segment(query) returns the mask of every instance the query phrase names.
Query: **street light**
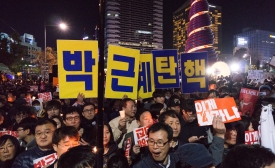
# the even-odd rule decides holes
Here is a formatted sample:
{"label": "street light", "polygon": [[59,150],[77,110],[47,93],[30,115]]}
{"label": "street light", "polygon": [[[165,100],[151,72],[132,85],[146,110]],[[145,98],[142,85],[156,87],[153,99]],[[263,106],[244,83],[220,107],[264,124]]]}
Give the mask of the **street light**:
{"label": "street light", "polygon": [[[45,39],[44,44],[45,44],[44,48],[45,46],[44,51],[45,49],[44,54],[45,54],[44,59],[44,66],[48,65],[46,63],[46,27],[49,26],[59,27],[61,30],[66,30],[67,29],[67,25],[65,23],[61,23],[58,25],[47,25],[45,20],[44,25],[44,41]],[[46,77],[46,70],[44,70],[44,77]]]}

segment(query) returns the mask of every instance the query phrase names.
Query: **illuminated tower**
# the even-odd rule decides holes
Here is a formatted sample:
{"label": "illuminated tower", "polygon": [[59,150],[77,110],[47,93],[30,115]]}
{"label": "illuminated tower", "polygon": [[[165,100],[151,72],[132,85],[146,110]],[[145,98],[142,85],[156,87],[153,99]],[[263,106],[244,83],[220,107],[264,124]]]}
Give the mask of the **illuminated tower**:
{"label": "illuminated tower", "polygon": [[217,54],[213,46],[214,42],[214,35],[210,27],[211,25],[211,19],[209,13],[209,5],[207,1],[208,0],[191,0],[191,7],[189,13],[189,19],[190,21],[188,25],[188,29],[187,32],[188,38],[186,42],[185,52],[189,53],[194,52],[208,52],[208,64],[210,65],[217,61]]}

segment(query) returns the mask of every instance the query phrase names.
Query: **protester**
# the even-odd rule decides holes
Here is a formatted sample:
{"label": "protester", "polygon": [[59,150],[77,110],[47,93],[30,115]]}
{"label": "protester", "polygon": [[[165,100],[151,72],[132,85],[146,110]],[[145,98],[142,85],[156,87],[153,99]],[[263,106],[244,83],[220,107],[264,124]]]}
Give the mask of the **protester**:
{"label": "protester", "polygon": [[159,115],[167,110],[165,109],[163,104],[159,103],[154,103],[156,104],[152,104],[150,107],[150,110],[152,117],[154,121],[155,122],[153,123],[158,122]]}
{"label": "protester", "polygon": [[114,155],[115,155],[118,148],[116,142],[115,144],[113,134],[111,128],[108,124],[104,124],[103,135],[103,145],[104,147],[103,160],[104,158],[103,163],[104,161],[103,166],[106,166],[109,159]]}
{"label": "protester", "polygon": [[122,154],[118,152],[116,154],[111,157],[108,161],[107,166],[107,168],[130,168],[129,164],[128,163],[127,159],[124,154]]}
{"label": "protester", "polygon": [[61,116],[53,116],[51,119],[55,121],[57,125],[57,129],[65,126],[65,125]]}
{"label": "protester", "polygon": [[36,111],[36,115],[38,118],[42,118],[43,112],[43,105],[40,99],[37,99],[32,102],[32,106],[34,107]]}
{"label": "protester", "polygon": [[50,100],[52,101],[47,102],[45,110],[46,110],[45,116],[43,117],[48,118],[52,118],[54,116],[59,116],[61,112],[62,109],[61,104],[59,101],[55,100]]}
{"label": "protester", "polygon": [[37,120],[37,119],[29,117],[25,118],[19,123],[19,126],[17,130],[18,134],[18,138],[23,142],[21,145],[23,147],[27,150],[31,149],[37,145],[36,143],[35,136],[35,131]]}
{"label": "protester", "polygon": [[95,110],[95,105],[91,103],[87,103],[83,105],[83,109],[82,114],[83,118],[81,122],[81,127],[83,128],[88,127],[92,127],[96,125]]}
{"label": "protester", "polygon": [[180,108],[180,98],[178,96],[174,95],[172,96],[171,96],[167,103],[168,110],[173,110],[177,112],[179,115],[181,111]]}
{"label": "protester", "polygon": [[[53,148],[57,155],[57,159],[61,157],[60,156],[71,148],[79,145],[80,136],[79,135],[78,131],[75,127],[69,126],[64,126],[66,127],[59,128],[55,130],[52,140]],[[56,160],[54,164],[56,168],[58,160]]]}
{"label": "protester", "polygon": [[125,133],[129,133],[129,132],[133,131],[134,128],[138,128],[138,125],[135,119],[136,109],[136,108],[135,104],[133,100],[128,98],[126,98],[122,100],[122,109],[125,113],[125,117],[123,118],[120,116],[110,121],[109,124],[112,129],[112,130],[114,137],[115,142],[117,143],[119,148],[122,148],[123,138],[124,140]]}
{"label": "protester", "polygon": [[35,167],[33,162],[34,160],[48,155],[54,153],[53,147],[52,144],[52,140],[53,134],[56,129],[56,124],[53,120],[45,118],[46,119],[39,120],[35,129],[35,138],[37,145],[31,149],[24,152],[19,155],[15,160],[12,166],[12,168],[19,168],[17,167],[24,168],[31,168]]}
{"label": "protester", "polygon": [[77,146],[70,149],[62,155],[61,156],[59,159],[57,168],[96,168],[96,156],[92,151],[91,147],[89,146]]}
{"label": "protester", "polygon": [[20,146],[18,140],[14,137],[10,135],[4,135],[0,137],[0,167],[3,168],[10,168],[12,165],[14,160],[20,152]]}

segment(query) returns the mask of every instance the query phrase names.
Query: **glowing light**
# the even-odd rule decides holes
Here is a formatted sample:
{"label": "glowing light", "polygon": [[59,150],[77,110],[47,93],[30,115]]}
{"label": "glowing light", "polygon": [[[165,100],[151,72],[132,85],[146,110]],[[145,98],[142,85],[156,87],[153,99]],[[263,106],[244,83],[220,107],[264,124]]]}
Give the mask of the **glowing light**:
{"label": "glowing light", "polygon": [[67,29],[67,25],[64,23],[60,23],[59,26],[62,30],[66,30]]}
{"label": "glowing light", "polygon": [[270,38],[275,38],[275,35],[270,35]]}
{"label": "glowing light", "polygon": [[238,71],[240,67],[239,64],[235,63],[233,63],[233,65],[232,63],[230,67],[232,71]]}
{"label": "glowing light", "polygon": [[221,75],[225,76],[229,76],[231,72],[229,67],[228,64],[227,64],[224,62],[216,62],[216,63],[212,65],[211,70],[211,74],[217,76],[221,76]]}

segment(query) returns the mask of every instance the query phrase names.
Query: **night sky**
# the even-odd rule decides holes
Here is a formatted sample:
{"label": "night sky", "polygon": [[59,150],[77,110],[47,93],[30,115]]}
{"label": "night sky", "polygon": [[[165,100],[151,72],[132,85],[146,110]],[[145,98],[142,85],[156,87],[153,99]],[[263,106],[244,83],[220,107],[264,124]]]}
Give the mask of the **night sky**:
{"label": "night sky", "polygon": [[[29,0],[25,1],[19,0],[1,0],[0,11],[0,31],[10,34],[12,31],[11,27],[21,34],[26,33],[33,34],[40,47],[44,48],[44,22],[46,21],[48,25],[52,25],[56,24],[61,20],[69,24],[70,29],[64,32],[55,27],[47,27],[47,45],[56,48],[56,39],[82,39],[84,32],[89,35],[94,34],[94,29],[97,24],[98,16],[98,0]],[[236,34],[241,33],[243,27],[252,27],[264,30],[275,32],[275,0],[208,0],[208,2],[222,7],[222,35],[223,44],[222,53],[226,53],[231,54],[233,49],[233,35]],[[169,49],[173,48],[172,39],[173,32],[172,14],[177,9],[186,1],[184,0],[164,0],[164,48]],[[4,20],[7,24],[3,23]]]}

